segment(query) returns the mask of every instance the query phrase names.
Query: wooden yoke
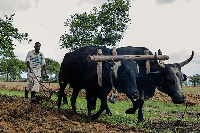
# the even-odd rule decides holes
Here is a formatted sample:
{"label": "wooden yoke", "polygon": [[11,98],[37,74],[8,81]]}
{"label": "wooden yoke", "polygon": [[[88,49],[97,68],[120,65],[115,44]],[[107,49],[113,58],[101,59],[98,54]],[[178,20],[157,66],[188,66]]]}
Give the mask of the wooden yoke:
{"label": "wooden yoke", "polygon": [[116,47],[113,47],[112,50],[112,55],[115,56],[117,55]]}
{"label": "wooden yoke", "polygon": [[[102,86],[102,62],[105,61],[113,60],[114,61],[120,61],[124,59],[129,59],[137,61],[140,60],[146,60],[146,73],[147,75],[150,71],[150,61],[148,60],[154,60],[154,55],[149,55],[149,51],[148,50],[144,50],[144,55],[117,55],[116,48],[113,48],[112,51],[112,55],[102,55],[102,49],[97,49],[97,55],[88,56],[88,62],[97,62],[97,66],[98,82],[99,86]],[[169,58],[170,57],[166,55],[162,55],[162,53],[160,49],[158,51],[157,60],[161,60],[160,63],[163,63],[163,60],[168,60]]]}
{"label": "wooden yoke", "polygon": [[[102,55],[103,56],[98,56],[92,55],[94,56],[88,56],[88,62],[100,62],[107,61],[111,60],[118,61],[125,59],[136,60],[134,61],[139,60],[154,60],[154,55],[120,55],[112,56],[114,55],[110,56],[112,55],[107,56],[106,54],[106,56]],[[157,55],[157,60],[168,60],[169,58],[169,56],[165,55]]]}
{"label": "wooden yoke", "polygon": [[[97,62],[97,68],[98,82],[99,86],[102,86],[102,62]],[[112,48],[112,54],[113,56],[117,56],[116,48],[114,48],[116,47]],[[102,49],[97,49],[97,56],[101,56],[102,54]]]}
{"label": "wooden yoke", "polygon": [[[158,55],[162,55],[162,52],[159,48],[158,53]],[[164,63],[163,60],[159,60],[159,63],[163,64]]]}
{"label": "wooden yoke", "polygon": [[[150,61],[148,59],[146,62],[146,73],[147,75],[150,71]],[[144,55],[149,55],[149,50],[144,50]]]}
{"label": "wooden yoke", "polygon": [[[98,82],[99,86],[102,86],[102,62],[97,62],[97,68]],[[97,49],[97,56],[101,56],[102,54],[102,49]]]}

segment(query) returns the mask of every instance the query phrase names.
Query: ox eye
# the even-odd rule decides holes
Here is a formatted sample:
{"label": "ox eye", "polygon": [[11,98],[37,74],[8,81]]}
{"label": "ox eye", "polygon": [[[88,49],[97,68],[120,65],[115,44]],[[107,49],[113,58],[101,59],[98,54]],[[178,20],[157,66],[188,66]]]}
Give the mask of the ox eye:
{"label": "ox eye", "polygon": [[182,77],[182,74],[178,73],[176,73],[177,78],[178,77]]}

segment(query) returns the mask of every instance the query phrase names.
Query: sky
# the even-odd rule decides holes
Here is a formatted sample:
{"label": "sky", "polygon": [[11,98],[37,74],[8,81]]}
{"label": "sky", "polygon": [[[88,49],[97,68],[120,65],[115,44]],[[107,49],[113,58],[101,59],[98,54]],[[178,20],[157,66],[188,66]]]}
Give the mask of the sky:
{"label": "sky", "polygon": [[[180,62],[190,57],[193,50],[194,52],[194,57],[191,62],[182,68],[182,72],[189,76],[196,74],[200,74],[200,23],[200,19],[199,15],[200,11],[200,0],[130,0],[131,4],[130,11],[131,24],[128,25],[128,28],[124,34],[124,39],[117,43],[117,47],[130,46],[145,47],[149,48],[152,52],[156,52],[160,48],[163,54],[169,56],[169,60],[164,63],[174,63]],[[14,41],[16,45],[15,52],[16,56],[21,60],[25,60],[26,55],[29,51],[34,49],[34,43],[38,41],[42,44],[41,49],[46,58],[50,58],[60,63],[62,62],[64,56],[68,51],[68,49],[60,49],[61,42],[59,43],[60,36],[69,30],[64,24],[65,20],[76,13],[80,13],[92,11],[93,7],[99,7],[108,0],[0,0],[0,17],[3,18],[5,14],[9,15],[15,13],[13,25],[19,29],[19,32],[23,33],[27,32],[33,41],[29,44],[23,40],[21,43]]]}

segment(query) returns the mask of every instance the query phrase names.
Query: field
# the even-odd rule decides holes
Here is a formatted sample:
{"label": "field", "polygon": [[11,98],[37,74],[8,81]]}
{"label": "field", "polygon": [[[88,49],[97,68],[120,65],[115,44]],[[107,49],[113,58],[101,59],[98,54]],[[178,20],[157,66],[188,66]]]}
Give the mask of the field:
{"label": "field", "polygon": [[[113,116],[107,116],[104,111],[99,119],[93,122],[89,123],[86,122],[86,116],[87,112],[85,96],[85,92],[84,90],[78,95],[80,96],[77,100],[77,107],[78,115],[74,114],[69,105],[63,105],[61,110],[58,111],[56,106],[50,106],[49,104],[43,103],[36,104],[24,99],[24,88],[27,83],[19,82],[0,82],[0,132],[40,132],[38,131],[47,132],[115,132],[200,132],[200,88],[183,88],[183,92],[186,97],[186,104],[176,105],[171,102],[171,98],[165,94],[157,91],[154,97],[150,100],[146,101],[143,109],[145,121],[144,123],[137,124],[137,113],[133,115],[126,115],[125,110],[133,106],[130,101],[125,95],[117,93],[117,100],[115,104],[107,103],[113,114]],[[70,103],[70,98],[72,91],[71,87],[65,90],[68,96],[68,100]],[[58,90],[59,87],[57,83],[52,83],[51,86],[52,90]],[[45,83],[45,86],[49,87],[49,84]],[[98,99],[97,106],[100,104]],[[93,113],[99,109],[97,108]]]}

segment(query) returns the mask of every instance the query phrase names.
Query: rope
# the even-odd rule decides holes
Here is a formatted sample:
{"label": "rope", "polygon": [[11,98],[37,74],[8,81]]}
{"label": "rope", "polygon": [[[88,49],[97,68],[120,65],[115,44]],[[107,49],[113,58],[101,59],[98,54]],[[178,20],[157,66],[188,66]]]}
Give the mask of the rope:
{"label": "rope", "polygon": [[[41,77],[34,75],[36,74],[32,72],[34,76],[33,79],[34,80],[39,83],[46,97],[47,97],[49,96],[45,93],[47,92],[51,93],[52,91],[41,83],[39,82],[37,77],[39,77],[39,78]],[[47,90],[48,91],[45,90],[46,88]],[[44,88],[45,88],[45,89],[44,90]]]}

